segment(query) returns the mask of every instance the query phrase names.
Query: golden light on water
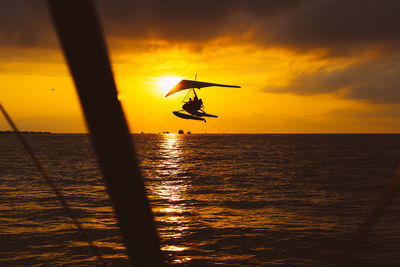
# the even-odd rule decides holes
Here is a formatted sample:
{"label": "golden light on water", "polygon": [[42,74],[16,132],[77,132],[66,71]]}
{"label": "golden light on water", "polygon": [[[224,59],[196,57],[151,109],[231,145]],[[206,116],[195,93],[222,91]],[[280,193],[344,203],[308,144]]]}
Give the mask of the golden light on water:
{"label": "golden light on water", "polygon": [[182,77],[170,76],[166,76],[168,77],[159,77],[157,83],[163,94],[167,94],[179,81],[183,79]]}
{"label": "golden light on water", "polygon": [[169,153],[171,153],[175,155],[180,152],[179,149],[179,137],[178,135],[173,133],[168,133],[170,134],[165,134],[163,135],[164,141],[163,139],[162,147],[164,148],[164,152]]}
{"label": "golden light on water", "polygon": [[[188,229],[188,220],[185,215],[188,211],[188,208],[184,204],[188,185],[188,181],[184,169],[182,165],[183,157],[181,145],[181,141],[182,135],[174,134],[163,134],[160,146],[160,159],[157,169],[159,170],[158,175],[161,178],[165,176],[169,177],[169,179],[161,179],[153,188],[152,193],[158,198],[163,200],[163,205],[154,210],[157,215],[156,220],[160,221],[169,226],[165,228],[159,229],[161,239],[165,238],[167,240],[174,240],[181,237]],[[164,251],[173,252],[180,252],[188,249],[188,247],[176,245],[169,241],[160,248]],[[191,260],[190,257],[186,257],[178,260],[180,262],[186,262]]]}
{"label": "golden light on water", "polygon": [[177,252],[178,251],[182,251],[186,249],[185,247],[176,246],[170,245],[172,246],[165,246],[161,248],[161,250],[166,251],[173,251]]}
{"label": "golden light on water", "polygon": [[[184,177],[180,179],[175,179],[168,181],[161,181],[155,189],[155,192],[158,196],[167,201],[168,204],[160,209],[166,216],[165,220],[181,221],[182,218],[180,214],[184,211],[184,206],[180,203],[184,200],[183,196],[186,190],[187,182],[183,181]],[[163,134],[164,139],[161,145],[160,155],[163,159],[158,166],[161,171],[158,173],[162,176],[175,177],[182,177],[182,168],[180,165],[181,158],[180,135],[174,134]]]}

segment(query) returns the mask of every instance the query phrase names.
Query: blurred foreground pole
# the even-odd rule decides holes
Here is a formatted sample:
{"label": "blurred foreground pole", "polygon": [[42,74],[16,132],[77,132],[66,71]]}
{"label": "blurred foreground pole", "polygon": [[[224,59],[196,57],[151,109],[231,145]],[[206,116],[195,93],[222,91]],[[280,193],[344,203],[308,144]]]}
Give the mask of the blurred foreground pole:
{"label": "blurred foreground pole", "polygon": [[136,158],[128,127],[120,104],[117,98],[117,92],[101,28],[93,2],[89,0],[47,0],[58,37],[78,92],[88,127],[90,131],[92,140],[109,194],[124,238],[131,264],[142,266],[160,266],[164,264],[160,250],[159,240]]}

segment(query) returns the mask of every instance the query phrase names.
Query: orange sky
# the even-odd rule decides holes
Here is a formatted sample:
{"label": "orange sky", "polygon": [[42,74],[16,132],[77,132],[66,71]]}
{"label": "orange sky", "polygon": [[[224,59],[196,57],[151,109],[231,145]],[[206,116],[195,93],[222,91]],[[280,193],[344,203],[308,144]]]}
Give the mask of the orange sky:
{"label": "orange sky", "polygon": [[[336,1],[337,11],[333,7],[334,1],[300,1],[296,4],[280,5],[255,1],[247,5],[234,1],[228,5],[223,1],[213,8],[226,15],[224,19],[205,8],[213,3],[206,1],[204,10],[197,10],[202,16],[195,20],[192,16],[163,16],[164,12],[177,12],[179,1],[173,1],[167,6],[156,0],[149,10],[145,1],[138,6],[120,1],[97,1],[110,51],[116,82],[130,127],[133,132],[175,132],[179,129],[202,133],[365,133],[400,132],[400,56],[396,50],[399,34],[390,27],[391,20],[390,5],[375,29],[364,30],[362,23],[349,23],[354,7],[345,2]],[[34,6],[27,1],[3,1],[0,7],[1,26],[0,31],[0,78],[2,86],[0,100],[21,130],[31,130],[69,133],[86,131],[77,96],[43,3]],[[196,72],[200,81],[239,85],[242,89],[213,87],[203,89],[198,93],[204,102],[206,112],[218,115],[217,119],[209,118],[207,122],[184,120],[174,116],[171,111],[180,110],[185,91],[164,98],[167,89],[161,85],[164,77],[193,79]],[[369,8],[358,10],[359,20],[366,20]],[[332,17],[326,20],[317,14],[329,8]],[[9,130],[3,117],[0,121],[0,130]],[[341,13],[340,21],[335,17],[345,4],[347,12]],[[379,27],[387,30],[385,35],[378,35]],[[137,15],[141,8],[146,8],[146,15]],[[22,16],[26,19],[17,23],[16,19]],[[336,32],[330,32],[332,23],[336,28]],[[347,25],[340,24],[348,18]],[[399,5],[395,2],[387,1],[392,5]]]}

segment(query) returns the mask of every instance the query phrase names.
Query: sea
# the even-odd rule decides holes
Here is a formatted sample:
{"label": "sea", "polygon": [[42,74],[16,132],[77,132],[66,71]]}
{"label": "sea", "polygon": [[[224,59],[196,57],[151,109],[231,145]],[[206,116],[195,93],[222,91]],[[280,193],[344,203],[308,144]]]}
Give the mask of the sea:
{"label": "sea", "polygon": [[[168,264],[176,266],[335,266],[349,246],[357,230],[380,200],[394,178],[400,163],[400,135],[396,134],[132,134],[134,142],[161,242],[161,249]],[[77,230],[19,142],[15,135],[0,135],[0,266],[94,266],[99,264],[84,239]],[[24,136],[51,176],[105,260],[111,266],[128,266],[128,260],[116,221],[88,134],[32,134]],[[374,228],[368,231],[366,238],[355,247],[349,266],[400,266],[400,194],[396,192],[396,198],[383,206],[383,214]]]}

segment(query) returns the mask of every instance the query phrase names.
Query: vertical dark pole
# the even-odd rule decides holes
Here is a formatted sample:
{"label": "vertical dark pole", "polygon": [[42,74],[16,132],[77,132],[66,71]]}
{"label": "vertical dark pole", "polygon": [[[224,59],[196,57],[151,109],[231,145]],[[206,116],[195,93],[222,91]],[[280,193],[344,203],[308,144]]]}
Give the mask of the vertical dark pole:
{"label": "vertical dark pole", "polygon": [[88,0],[79,1],[75,0],[48,0],[48,4],[56,30],[77,89],[88,127],[90,131],[92,140],[109,194],[123,235],[131,263],[140,266],[158,266],[163,265],[163,261],[159,246],[159,242],[153,218],[136,158],[128,127],[120,104],[117,98],[117,92],[108,56],[107,50],[93,2]]}

